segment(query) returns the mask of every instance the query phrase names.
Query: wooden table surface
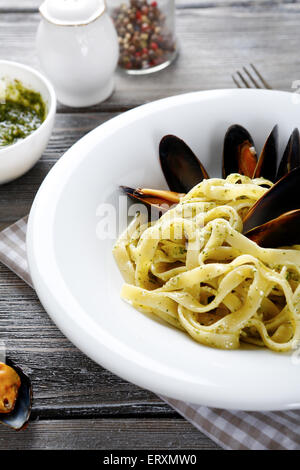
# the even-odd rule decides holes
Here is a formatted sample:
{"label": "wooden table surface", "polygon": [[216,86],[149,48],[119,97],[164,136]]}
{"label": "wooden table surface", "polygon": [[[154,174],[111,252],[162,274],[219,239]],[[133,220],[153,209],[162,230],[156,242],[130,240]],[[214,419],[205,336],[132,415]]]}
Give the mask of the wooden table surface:
{"label": "wooden table surface", "polygon": [[[72,345],[54,325],[41,306],[33,290],[5,267],[0,264],[0,338],[5,340],[10,357],[27,371],[32,379],[34,390],[34,405],[30,425],[26,431],[18,433],[0,427],[0,449],[215,449],[217,445],[197,430],[153,394],[121,379],[91,361]],[[179,0],[176,9],[177,31],[180,44],[180,56],[172,66],[152,76],[132,77],[119,73],[116,78],[116,92],[107,102],[88,109],[71,109],[59,105],[54,132],[43,157],[31,171],[16,182],[0,187],[0,229],[4,228],[29,212],[35,194],[46,174],[65,151],[82,136],[100,124],[128,109],[159,98],[195,90],[234,87],[230,76],[234,70],[253,61],[273,87],[282,90],[291,90],[292,82],[300,78],[299,48],[300,44],[300,2],[286,0],[238,1],[220,0],[195,1]],[[0,59],[15,60],[38,67],[35,49],[35,36],[39,18],[37,8],[41,2],[37,0],[0,0]]]}

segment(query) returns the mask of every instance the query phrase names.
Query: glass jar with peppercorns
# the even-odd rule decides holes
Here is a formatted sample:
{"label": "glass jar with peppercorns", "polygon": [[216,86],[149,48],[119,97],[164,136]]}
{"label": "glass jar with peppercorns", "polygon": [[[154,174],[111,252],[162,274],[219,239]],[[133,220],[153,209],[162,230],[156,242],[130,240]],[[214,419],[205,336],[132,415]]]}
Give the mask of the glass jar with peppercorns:
{"label": "glass jar with peppercorns", "polygon": [[109,0],[108,4],[110,11],[118,36],[120,51],[119,62],[119,66],[130,74],[145,74],[161,70],[169,65],[175,58],[177,54],[175,36],[175,0]]}

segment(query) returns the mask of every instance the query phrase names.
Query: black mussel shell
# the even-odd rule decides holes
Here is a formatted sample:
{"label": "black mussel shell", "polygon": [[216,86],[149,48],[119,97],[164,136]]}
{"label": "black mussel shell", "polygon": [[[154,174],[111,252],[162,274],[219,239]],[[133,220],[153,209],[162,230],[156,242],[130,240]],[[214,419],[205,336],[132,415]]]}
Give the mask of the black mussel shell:
{"label": "black mussel shell", "polygon": [[245,234],[248,238],[257,243],[259,246],[267,248],[277,248],[279,247],[300,244],[300,209],[288,212],[287,212],[272,220],[251,230]]}
{"label": "black mussel shell", "polygon": [[300,208],[300,168],[297,168],[288,173],[270,188],[253,206],[246,215],[243,221],[243,233],[247,233],[254,228],[264,224],[269,221],[276,218],[285,213],[291,211],[296,210]]}
{"label": "black mussel shell", "polygon": [[240,125],[236,124],[229,127],[224,138],[223,155],[222,172],[223,178],[226,178],[229,174],[238,173],[252,178],[254,172],[257,164],[257,158],[253,140],[248,131]]}
{"label": "black mussel shell", "polygon": [[192,188],[203,180],[209,177],[205,169],[201,163],[190,148],[184,141],[173,135],[167,135],[162,138],[159,147],[159,153],[161,165],[163,172],[170,189],[173,191],[180,193],[188,193]]}
{"label": "black mussel shell", "polygon": [[265,143],[262,151],[258,160],[253,176],[254,178],[261,177],[269,180],[273,182],[275,181],[277,167],[278,149],[278,125],[275,125],[273,129],[267,139]]}
{"label": "black mussel shell", "polygon": [[31,412],[32,404],[32,387],[30,379],[24,373],[19,367],[14,365],[11,360],[7,360],[6,362],[8,366],[12,367],[16,371],[19,376],[21,380],[21,385],[19,389],[18,396],[15,405],[14,410],[10,413],[6,414],[0,413],[0,423],[4,424],[17,431],[25,428],[28,423]]}
{"label": "black mussel shell", "polygon": [[292,170],[300,166],[300,136],[298,128],[295,128],[292,133],[290,137],[282,158],[278,169],[276,177],[276,181],[283,177],[286,174]]}

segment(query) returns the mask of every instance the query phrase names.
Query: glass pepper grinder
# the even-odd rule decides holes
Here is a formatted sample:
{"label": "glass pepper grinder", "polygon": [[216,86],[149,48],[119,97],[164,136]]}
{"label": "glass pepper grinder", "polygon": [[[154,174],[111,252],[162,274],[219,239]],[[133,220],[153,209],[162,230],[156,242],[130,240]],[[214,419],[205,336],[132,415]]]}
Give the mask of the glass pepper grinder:
{"label": "glass pepper grinder", "polygon": [[109,0],[108,3],[110,13],[117,31],[120,51],[119,62],[119,66],[129,74],[139,75],[155,72],[163,69],[172,63],[177,54],[177,50],[175,36],[175,0]]}

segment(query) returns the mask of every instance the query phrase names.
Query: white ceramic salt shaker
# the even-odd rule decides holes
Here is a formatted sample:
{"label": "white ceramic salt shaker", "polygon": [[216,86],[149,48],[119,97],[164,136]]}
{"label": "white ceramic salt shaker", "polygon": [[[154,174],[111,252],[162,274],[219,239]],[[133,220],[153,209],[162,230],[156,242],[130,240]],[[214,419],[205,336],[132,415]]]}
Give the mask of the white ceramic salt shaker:
{"label": "white ceramic salt shaker", "polygon": [[119,49],[117,35],[113,24],[107,12],[105,0],[45,0],[40,9],[42,19],[39,25],[37,35],[37,49],[41,66],[52,82],[56,90],[59,101],[66,105],[74,107],[82,107],[94,105],[105,100],[112,94],[114,87],[114,73],[118,60]]}

